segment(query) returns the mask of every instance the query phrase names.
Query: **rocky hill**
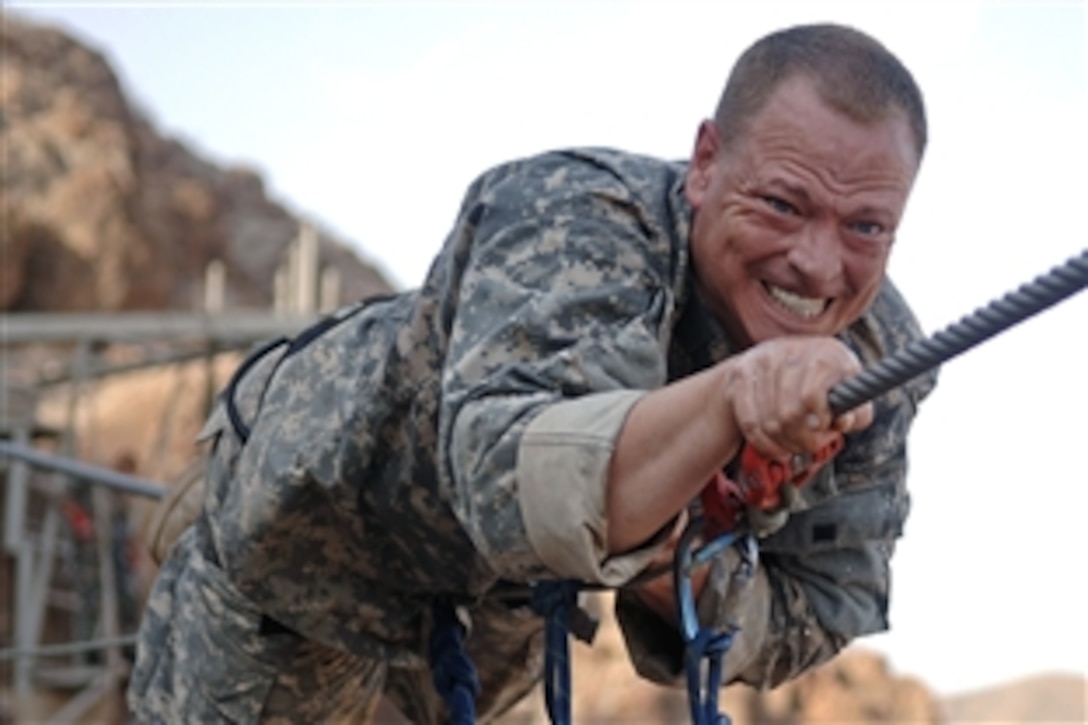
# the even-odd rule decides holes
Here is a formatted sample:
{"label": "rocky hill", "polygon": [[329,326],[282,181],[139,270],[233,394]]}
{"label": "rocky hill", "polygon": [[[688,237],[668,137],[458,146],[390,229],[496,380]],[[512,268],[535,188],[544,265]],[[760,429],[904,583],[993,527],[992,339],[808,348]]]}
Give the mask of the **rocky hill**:
{"label": "rocky hill", "polygon": [[1049,673],[961,694],[946,699],[943,709],[950,723],[1029,723],[1088,723],[1088,680],[1084,676],[1065,673]]}
{"label": "rocky hill", "polygon": [[[164,137],[128,97],[103,55],[53,28],[35,26],[8,12],[0,17],[3,62],[0,66],[0,146],[4,154],[0,201],[0,311],[156,310],[189,308],[199,298],[204,269],[213,258],[223,260],[227,270],[227,305],[264,308],[272,302],[274,271],[300,224],[292,212],[268,196],[260,175],[243,168],[222,168],[205,160],[177,140]],[[343,242],[320,233],[320,263],[340,269],[342,301],[388,291],[390,286],[373,267],[361,261]]]}

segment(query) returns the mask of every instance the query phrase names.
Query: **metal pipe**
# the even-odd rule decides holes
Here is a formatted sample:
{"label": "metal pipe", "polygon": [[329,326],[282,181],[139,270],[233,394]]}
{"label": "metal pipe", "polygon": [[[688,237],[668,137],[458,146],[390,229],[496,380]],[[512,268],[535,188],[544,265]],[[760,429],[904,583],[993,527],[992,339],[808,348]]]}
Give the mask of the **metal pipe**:
{"label": "metal pipe", "polygon": [[155,499],[162,499],[167,491],[165,487],[151,481],[122,473],[103,467],[78,461],[67,457],[44,453],[33,448],[0,440],[0,456],[24,461],[35,467],[58,471],[79,479],[94,482],[122,492],[144,496]]}
{"label": "metal pipe", "polygon": [[135,342],[181,340],[213,341],[222,344],[252,343],[272,337],[294,334],[317,320],[317,315],[292,313],[283,317],[256,311],[241,311],[214,315],[174,312],[146,313],[22,313],[0,314],[0,347],[26,344],[79,342],[85,340],[99,342]]}
{"label": "metal pipe", "polygon": [[56,657],[91,652],[114,647],[125,647],[135,645],[138,639],[136,633],[127,635],[58,644],[41,645],[37,647],[0,649],[0,661],[11,660],[28,657]]}

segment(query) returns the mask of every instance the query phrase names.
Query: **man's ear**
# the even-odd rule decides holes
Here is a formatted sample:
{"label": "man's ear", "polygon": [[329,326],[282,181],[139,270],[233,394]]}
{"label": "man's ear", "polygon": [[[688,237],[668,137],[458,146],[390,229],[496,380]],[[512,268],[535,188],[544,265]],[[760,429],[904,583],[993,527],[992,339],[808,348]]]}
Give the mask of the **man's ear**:
{"label": "man's ear", "polygon": [[685,196],[694,209],[698,209],[701,205],[709,188],[716,169],[716,164],[721,146],[721,139],[717,128],[712,120],[704,120],[699,127],[685,181]]}

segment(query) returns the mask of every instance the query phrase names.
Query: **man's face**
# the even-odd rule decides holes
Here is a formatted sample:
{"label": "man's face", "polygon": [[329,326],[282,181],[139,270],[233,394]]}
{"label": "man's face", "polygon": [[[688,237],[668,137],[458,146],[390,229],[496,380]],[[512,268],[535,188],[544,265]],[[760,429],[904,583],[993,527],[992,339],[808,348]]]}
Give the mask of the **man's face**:
{"label": "man's face", "polygon": [[704,299],[739,344],[747,345],[789,334],[828,335],[841,331],[861,315],[878,293],[892,244],[917,169],[918,157],[905,115],[897,112],[873,124],[859,124],[826,105],[804,77],[786,80],[729,148],[724,148],[713,122],[701,126],[684,190],[694,210],[691,246],[697,280]]}

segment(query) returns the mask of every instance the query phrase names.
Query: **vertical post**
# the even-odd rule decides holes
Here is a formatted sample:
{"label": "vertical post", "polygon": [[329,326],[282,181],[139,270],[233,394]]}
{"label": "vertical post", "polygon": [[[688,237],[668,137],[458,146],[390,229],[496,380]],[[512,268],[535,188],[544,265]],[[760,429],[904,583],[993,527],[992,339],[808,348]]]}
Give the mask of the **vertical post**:
{"label": "vertical post", "polygon": [[[17,646],[24,650],[34,649],[39,645],[48,606],[48,594],[54,571],[58,537],[60,532],[60,516],[55,502],[57,496],[66,489],[64,474],[56,473],[53,477],[54,484],[48,493],[50,500],[45,512],[40,534],[36,537],[27,536],[17,558],[18,575],[19,608],[17,612]],[[29,690],[32,672],[35,666],[35,659],[29,656],[19,659],[16,664],[15,685],[17,692],[24,693]]]}
{"label": "vertical post", "polygon": [[275,269],[273,289],[273,310],[276,315],[283,316],[289,312],[289,272],[287,262],[283,262]]}
{"label": "vertical post", "polygon": [[[77,428],[77,417],[89,385],[93,351],[92,345],[97,341],[89,339],[80,342],[75,354],[69,387],[67,405],[67,420],[61,435],[59,450],[60,454],[73,459],[78,458]],[[65,495],[69,496],[82,508],[90,512],[90,498],[86,495],[88,483],[72,477],[58,475],[55,479],[58,484],[50,500],[50,507],[56,508]],[[84,575],[96,576],[97,572],[80,571],[73,574],[73,588],[79,596],[82,593],[79,587],[84,586]],[[73,612],[73,623],[85,624],[91,613],[83,609]],[[47,603],[43,598],[41,606],[43,620]],[[72,541],[75,547],[85,546],[85,542]],[[93,433],[88,425],[88,440],[93,440]],[[49,581],[46,581],[43,591],[48,592]],[[90,405],[84,409],[89,411]]]}
{"label": "vertical post", "polygon": [[62,432],[61,441],[61,449],[63,454],[74,458],[76,452],[75,435],[77,420],[78,405],[82,392],[90,377],[90,371],[92,352],[92,340],[83,340],[79,344],[76,352],[67,404],[65,428]]}
{"label": "vertical post", "polygon": [[216,380],[216,360],[218,349],[217,343],[213,340],[208,343],[208,347],[204,358],[203,395],[203,403],[201,411],[201,418],[206,419],[211,413],[214,408],[218,391],[218,386]]}
{"label": "vertical post", "polygon": [[[7,478],[4,526],[4,551],[16,557],[24,541],[24,527],[29,485],[29,466],[22,460],[12,460]],[[30,439],[27,423],[21,422],[11,433],[13,442],[20,445],[29,445]]]}
{"label": "vertical post", "polygon": [[[25,461],[12,460],[8,469],[5,490],[5,502],[3,552],[12,556],[15,564],[11,592],[4,596],[9,600],[3,604],[13,612],[15,630],[12,643],[21,649],[32,642],[35,635],[35,601],[33,593],[36,541],[27,531],[26,519],[31,490],[31,468]],[[31,394],[20,388],[5,387],[0,390],[3,417],[0,422],[4,429],[0,434],[9,436],[15,444],[30,446],[36,415],[36,406]],[[15,660],[13,672],[13,690],[21,696],[29,690],[33,661],[25,658]]]}
{"label": "vertical post", "polygon": [[[37,632],[32,631],[36,620],[33,594],[34,550],[33,544],[28,538],[17,552],[15,589],[16,595],[15,626],[15,644],[18,649],[25,650],[33,648],[37,640]],[[30,690],[30,674],[35,662],[31,656],[16,658],[14,670],[14,689],[16,693],[25,694]]]}
{"label": "vertical post", "polygon": [[[22,543],[28,494],[30,468],[24,461],[12,461],[8,471],[5,492],[5,510],[4,517],[3,550],[15,557]],[[0,380],[0,436],[9,436],[15,444],[30,445],[31,432],[36,420],[36,395],[31,389],[6,385]]]}
{"label": "vertical post", "polygon": [[[99,571],[100,621],[102,634],[106,639],[116,640],[120,635],[120,622],[118,588],[118,575],[113,554],[113,532],[114,507],[117,502],[115,494],[101,486],[95,485],[92,491],[92,501],[95,530],[96,549]],[[120,648],[116,643],[106,648],[106,670],[114,677],[119,676],[123,663],[123,659]]]}
{"label": "vertical post", "polygon": [[322,270],[320,286],[320,312],[325,313],[334,311],[340,304],[340,298],[341,294],[340,289],[341,278],[339,269],[332,266],[327,266]]}
{"label": "vertical post", "polygon": [[317,268],[318,256],[318,240],[316,232],[312,225],[302,222],[299,227],[296,279],[296,295],[295,312],[303,314],[313,314],[317,305],[317,292],[318,272]]}
{"label": "vertical post", "polygon": [[204,292],[203,311],[208,314],[217,314],[222,312],[225,306],[226,270],[224,263],[219,259],[210,261],[205,270],[204,281]]}
{"label": "vertical post", "polygon": [[297,312],[298,289],[298,276],[299,238],[296,236],[288,246],[285,265],[286,269],[285,280],[286,280],[285,289],[286,293],[285,302],[285,312],[288,314],[293,314]]}

